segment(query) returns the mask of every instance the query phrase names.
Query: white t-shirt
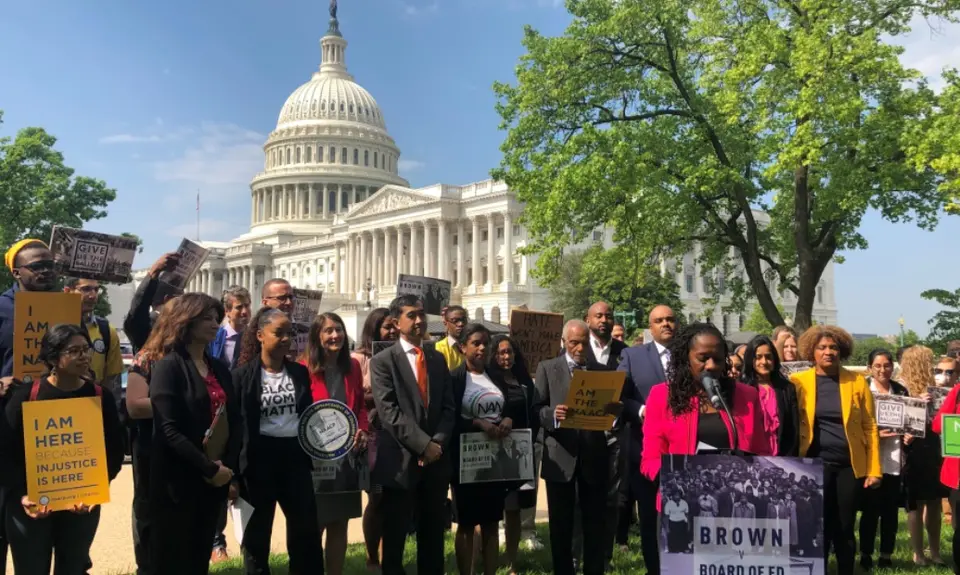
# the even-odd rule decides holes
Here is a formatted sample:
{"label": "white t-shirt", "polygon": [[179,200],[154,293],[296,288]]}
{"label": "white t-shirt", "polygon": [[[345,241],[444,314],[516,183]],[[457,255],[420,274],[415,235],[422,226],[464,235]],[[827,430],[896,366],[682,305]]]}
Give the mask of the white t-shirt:
{"label": "white t-shirt", "polygon": [[296,396],[294,384],[286,370],[280,373],[272,373],[262,369],[260,434],[273,437],[297,437],[299,421],[296,409]]}
{"label": "white t-shirt", "polygon": [[667,515],[669,521],[674,522],[684,522],[688,520],[689,508],[688,504],[682,499],[678,502],[674,502],[671,498],[663,505],[663,511],[665,515]]}
{"label": "white t-shirt", "polygon": [[[902,440],[901,436],[894,436],[896,437],[880,438],[879,442],[881,470],[883,474],[899,475],[902,467]],[[882,393],[878,388],[874,380],[870,378],[870,388],[872,393]]]}
{"label": "white t-shirt", "polygon": [[502,393],[486,374],[478,375],[467,372],[466,386],[461,406],[461,416],[466,419],[481,419],[493,422],[500,422],[505,398]]}

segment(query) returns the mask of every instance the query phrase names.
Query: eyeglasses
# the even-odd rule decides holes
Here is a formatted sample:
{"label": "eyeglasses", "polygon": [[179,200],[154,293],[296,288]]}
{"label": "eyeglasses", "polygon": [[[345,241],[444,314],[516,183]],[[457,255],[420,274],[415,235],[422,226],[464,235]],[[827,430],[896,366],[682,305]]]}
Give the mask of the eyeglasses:
{"label": "eyeglasses", "polygon": [[74,289],[84,294],[99,293],[102,291],[102,287],[98,286],[92,286],[87,285],[83,286],[80,286]]}
{"label": "eyeglasses", "polygon": [[18,267],[21,269],[27,269],[35,273],[47,271],[52,271],[54,268],[54,260],[38,260]]}
{"label": "eyeglasses", "polygon": [[84,345],[82,346],[75,346],[64,349],[62,355],[69,357],[75,358],[79,358],[86,355],[90,355],[93,349],[88,345]]}
{"label": "eyeglasses", "polygon": [[294,295],[290,294],[284,294],[286,295],[274,296],[270,296],[263,299],[274,300],[282,302],[291,302],[295,299]]}
{"label": "eyeglasses", "polygon": [[956,372],[952,369],[949,369],[945,370],[937,368],[934,369],[934,374],[937,375],[943,375],[952,376]]}

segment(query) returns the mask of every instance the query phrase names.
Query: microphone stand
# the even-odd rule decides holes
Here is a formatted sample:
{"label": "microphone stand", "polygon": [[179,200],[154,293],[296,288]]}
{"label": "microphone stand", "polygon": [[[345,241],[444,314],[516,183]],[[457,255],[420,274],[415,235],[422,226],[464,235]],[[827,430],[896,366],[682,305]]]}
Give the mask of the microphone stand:
{"label": "microphone stand", "polygon": [[733,455],[742,455],[742,452],[739,448],[738,434],[732,412],[726,402],[723,395],[722,390],[718,389],[717,397],[721,406],[718,407],[722,408],[727,415],[730,423],[732,434],[732,444],[731,446]]}

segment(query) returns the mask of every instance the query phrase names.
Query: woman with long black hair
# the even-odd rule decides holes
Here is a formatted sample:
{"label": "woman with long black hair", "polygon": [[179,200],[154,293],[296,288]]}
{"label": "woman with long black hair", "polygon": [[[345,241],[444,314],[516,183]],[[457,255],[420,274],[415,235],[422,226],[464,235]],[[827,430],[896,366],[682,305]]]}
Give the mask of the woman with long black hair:
{"label": "woman with long black hair", "polygon": [[269,555],[276,505],[280,505],[287,522],[287,546],[291,573],[304,575],[324,573],[322,549],[318,543],[320,536],[317,521],[312,479],[312,461],[300,445],[298,435],[300,415],[312,404],[309,373],[305,367],[286,358],[296,333],[288,315],[278,309],[263,306],[252,319],[242,339],[238,366],[232,373],[241,401],[244,426],[243,443],[239,460],[239,493],[254,509],[244,532],[242,544],[246,574],[270,574]]}
{"label": "woman with long black hair", "polygon": [[23,407],[24,402],[94,397],[100,397],[108,478],[112,481],[120,471],[124,456],[123,431],[113,396],[109,390],[93,383],[90,376],[91,343],[86,329],[73,325],[55,325],[43,335],[38,356],[46,371],[42,377],[30,383],[22,383],[16,386],[4,409],[7,429],[11,432],[3,446],[2,467],[9,498],[6,510],[6,531],[16,574],[49,575],[53,558],[57,575],[78,575],[87,573],[89,554],[100,520],[100,506],[79,503],[72,510],[49,512],[43,505],[28,498],[24,444]]}
{"label": "woman with long black hair", "polygon": [[[150,538],[150,558],[156,573],[206,574],[209,570],[210,541],[237,465],[242,439],[240,404],[227,367],[207,354],[207,346],[215,338],[224,314],[222,303],[207,294],[189,293],[175,299],[164,311],[166,316],[163,329],[155,327],[143,349],[150,355],[163,357],[153,365],[149,390],[154,422],[154,433],[151,449],[151,466],[149,507],[153,528]],[[206,433],[212,429],[218,430],[214,439],[218,447],[210,446],[210,453],[205,448]]]}
{"label": "woman with long black hair", "polygon": [[[533,455],[539,431],[539,420],[532,411],[537,399],[537,393],[524,357],[519,347],[509,335],[499,334],[492,337],[490,345],[491,352],[487,368],[492,377],[501,379],[505,384],[507,404],[515,404],[522,399],[525,406],[524,417],[512,421],[513,429],[530,429],[532,439],[529,445],[521,445],[521,452],[526,447]],[[508,573],[515,574],[517,556],[522,530],[521,514],[524,510],[535,509],[537,501],[537,489],[522,489],[518,487],[508,491],[504,504],[505,557]],[[532,456],[533,466],[533,485],[539,482],[536,457]]]}
{"label": "woman with long black hair", "polygon": [[[357,453],[366,449],[368,424],[360,366],[356,360],[350,357],[349,344],[343,320],[336,313],[326,312],[317,316],[310,327],[307,349],[302,353],[299,361],[309,369],[312,401],[331,399],[344,403],[357,417],[358,429],[354,438],[353,449]],[[349,520],[361,516],[361,492],[331,493],[316,494],[317,517],[321,536],[326,533],[325,555],[326,571],[329,575],[342,575],[346,553]]]}
{"label": "woman with long black hair", "polygon": [[[374,344],[378,342],[393,342],[398,338],[394,321],[387,308],[376,308],[370,312],[364,324],[357,349],[350,356],[358,362],[361,371],[365,406],[367,410],[370,430],[375,430],[380,426],[375,412],[370,373],[370,363],[374,354]],[[382,532],[382,517],[380,511],[380,505],[382,498],[382,486],[370,485],[367,504],[363,512],[362,524],[367,555],[367,567],[371,570],[379,569],[380,564]],[[370,469],[373,468],[376,455],[376,432],[370,432],[367,446]]]}
{"label": "woman with long black hair", "polygon": [[747,345],[743,357],[742,382],[757,389],[759,399],[764,418],[764,428],[770,440],[770,453],[779,456],[797,456],[799,449],[799,412],[796,390],[793,384],[782,375],[780,359],[774,343],[770,338],[762,335],[754,337]]}

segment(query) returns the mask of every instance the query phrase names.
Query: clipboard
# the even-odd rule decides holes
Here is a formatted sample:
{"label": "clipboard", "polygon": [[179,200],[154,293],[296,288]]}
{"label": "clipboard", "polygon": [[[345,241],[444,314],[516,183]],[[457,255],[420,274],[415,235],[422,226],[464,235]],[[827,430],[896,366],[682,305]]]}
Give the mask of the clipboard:
{"label": "clipboard", "polygon": [[223,458],[229,438],[229,424],[226,409],[226,405],[224,402],[217,410],[209,429],[205,432],[202,444],[205,455],[212,461],[219,461]]}

